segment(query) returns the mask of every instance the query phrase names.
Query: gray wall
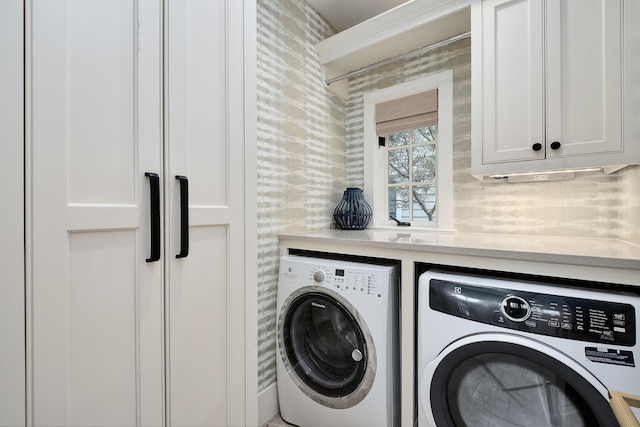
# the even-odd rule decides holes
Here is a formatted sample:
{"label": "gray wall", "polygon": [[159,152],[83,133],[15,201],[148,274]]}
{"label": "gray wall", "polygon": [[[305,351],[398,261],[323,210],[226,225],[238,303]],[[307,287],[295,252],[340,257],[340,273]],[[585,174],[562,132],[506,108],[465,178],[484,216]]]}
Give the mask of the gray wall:
{"label": "gray wall", "polygon": [[363,140],[362,107],[365,93],[446,69],[452,69],[454,76],[454,226],[462,232],[512,233],[623,238],[640,245],[640,167],[634,166],[611,175],[590,172],[581,174],[573,181],[517,184],[479,182],[470,176],[470,40],[463,40],[421,56],[386,66],[351,79],[349,99],[344,101],[331,94],[322,82],[322,75],[314,45],[334,33],[322,18],[302,0],[258,0],[258,145],[259,315],[259,390],[275,383],[275,328],[278,255],[278,234],[283,231],[329,228],[332,214],[345,186],[363,186]]}

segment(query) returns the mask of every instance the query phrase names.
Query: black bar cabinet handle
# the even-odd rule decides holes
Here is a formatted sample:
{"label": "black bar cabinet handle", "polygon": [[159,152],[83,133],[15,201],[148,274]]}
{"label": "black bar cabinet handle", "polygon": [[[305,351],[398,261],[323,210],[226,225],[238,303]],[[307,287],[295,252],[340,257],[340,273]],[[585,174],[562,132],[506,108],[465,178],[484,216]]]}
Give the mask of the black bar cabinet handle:
{"label": "black bar cabinet handle", "polygon": [[176,258],[184,258],[188,256],[189,250],[189,230],[188,207],[188,180],[186,176],[176,175],[175,178],[179,180],[180,186],[180,210],[181,224],[180,228],[181,232],[180,243],[180,253],[176,255]]}
{"label": "black bar cabinet handle", "polygon": [[151,240],[151,253],[150,258],[146,258],[146,262],[154,262],[160,260],[160,194],[159,177],[157,173],[146,172],[145,176],[149,177],[150,189],[150,218]]}

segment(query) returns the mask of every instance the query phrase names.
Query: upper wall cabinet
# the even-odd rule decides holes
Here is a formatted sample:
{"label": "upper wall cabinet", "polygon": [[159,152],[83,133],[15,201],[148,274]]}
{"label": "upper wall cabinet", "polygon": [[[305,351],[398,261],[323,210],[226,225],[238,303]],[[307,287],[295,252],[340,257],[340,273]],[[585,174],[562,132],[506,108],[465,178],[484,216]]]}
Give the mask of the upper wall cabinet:
{"label": "upper wall cabinet", "polygon": [[638,36],[630,32],[634,24],[631,17],[639,17],[637,1],[611,0],[591,0],[578,2],[567,0],[473,0],[472,5],[472,171],[474,175],[503,174],[536,171],[597,167],[614,170],[620,166],[640,162],[640,132],[637,124],[624,119],[638,117],[638,98],[637,57],[625,53],[638,46]]}

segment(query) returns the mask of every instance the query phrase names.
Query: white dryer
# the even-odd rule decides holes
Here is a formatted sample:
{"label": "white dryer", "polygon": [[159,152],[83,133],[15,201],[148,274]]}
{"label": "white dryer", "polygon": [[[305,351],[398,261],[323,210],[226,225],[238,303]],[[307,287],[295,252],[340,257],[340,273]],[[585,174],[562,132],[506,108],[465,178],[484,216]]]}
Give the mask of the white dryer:
{"label": "white dryer", "polygon": [[393,426],[398,424],[399,412],[397,323],[398,315],[397,309],[398,277],[396,267],[296,256],[282,256],[280,263],[277,303],[277,384],[281,416],[285,421],[300,426]]}
{"label": "white dryer", "polygon": [[637,313],[640,309],[640,295],[613,289],[571,286],[567,283],[558,286],[552,282],[545,283],[453,273],[444,271],[427,271],[420,276],[418,287],[418,427],[549,426],[571,426],[608,427],[619,426],[609,404],[609,389],[640,395],[640,375]]}

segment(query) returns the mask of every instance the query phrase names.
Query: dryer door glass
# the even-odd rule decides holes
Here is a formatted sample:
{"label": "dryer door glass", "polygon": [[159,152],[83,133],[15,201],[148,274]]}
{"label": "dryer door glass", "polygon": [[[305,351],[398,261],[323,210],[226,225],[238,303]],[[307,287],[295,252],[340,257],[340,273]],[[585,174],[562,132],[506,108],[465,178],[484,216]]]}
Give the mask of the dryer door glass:
{"label": "dryer door glass", "polygon": [[438,364],[431,382],[431,406],[437,426],[473,427],[482,426],[505,427],[526,426],[549,427],[607,427],[617,425],[607,400],[585,379],[571,368],[546,354],[530,348],[511,343],[486,341],[466,345],[450,353]]}
{"label": "dryer door glass", "polygon": [[285,318],[283,336],[287,356],[299,379],[317,392],[325,396],[336,397],[346,396],[356,390],[365,375],[367,362],[367,348],[363,332],[355,318],[340,302],[328,295],[320,293],[305,293],[292,302]]}
{"label": "dryer door glass", "polygon": [[491,419],[491,425],[510,426],[537,426],[541,427],[562,426],[587,426],[594,417],[590,409],[576,391],[561,378],[547,369],[520,357],[511,355],[483,354],[468,359],[458,366],[452,373],[448,388],[448,398],[452,416],[457,426],[479,426]]}

